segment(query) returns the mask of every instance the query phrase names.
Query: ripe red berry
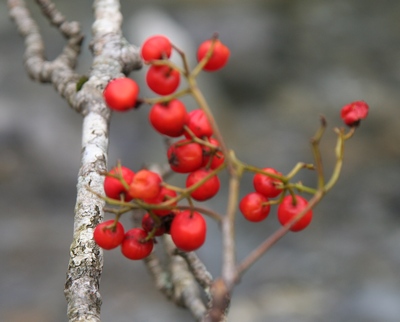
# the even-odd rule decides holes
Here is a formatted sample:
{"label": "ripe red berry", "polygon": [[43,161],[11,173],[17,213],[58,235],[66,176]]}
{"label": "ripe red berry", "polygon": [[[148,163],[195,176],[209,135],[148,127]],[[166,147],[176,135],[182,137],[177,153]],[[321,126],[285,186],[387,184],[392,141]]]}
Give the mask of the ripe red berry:
{"label": "ripe red berry", "polygon": [[[283,225],[287,224],[292,220],[306,208],[308,204],[308,201],[302,197],[298,195],[295,196],[295,203],[291,195],[286,195],[281,202],[278,207],[278,218],[279,222]],[[291,226],[290,231],[296,232],[305,229],[310,223],[312,219],[312,210],[309,210],[306,214],[293,225]]]}
{"label": "ripe red berry", "polygon": [[121,251],[123,255],[129,259],[134,260],[139,260],[144,258],[148,256],[152,252],[154,243],[152,239],[145,240],[148,234],[146,231],[140,228],[134,228],[127,231],[122,242],[121,247]]}
{"label": "ripe red berry", "polygon": [[[129,201],[132,199],[123,185],[119,179],[110,176],[106,176],[104,183],[104,189],[106,196],[113,199],[120,200],[122,195],[124,197],[124,201]],[[111,174],[118,175],[122,176],[126,183],[130,185],[132,181],[134,176],[134,172],[128,168],[121,166],[120,168],[118,167],[113,168],[109,173]]]}
{"label": "ripe red berry", "polygon": [[183,134],[184,129],[184,125],[186,124],[188,116],[185,106],[181,101],[175,99],[168,102],[162,103],[158,103],[152,106],[149,114],[149,118],[150,122],[155,129],[155,130],[164,135],[172,137],[178,137]]}
{"label": "ripe red berry", "polygon": [[137,172],[134,177],[130,185],[129,194],[132,198],[143,199],[149,199],[154,198],[160,193],[161,189],[161,185],[162,179],[159,174],[148,170],[144,169]]}
{"label": "ripe red berry", "polygon": [[341,117],[345,124],[349,126],[358,126],[361,120],[366,118],[368,114],[369,107],[366,102],[362,101],[355,101],[344,106],[341,111]]}
{"label": "ripe red berry", "polygon": [[150,89],[154,91],[156,94],[163,95],[167,95],[171,94],[178,88],[180,81],[180,75],[179,71],[168,66],[164,65],[159,66],[157,65],[153,65],[149,67],[146,76],[146,82]]}
{"label": "ripe red berry", "polygon": [[242,198],[239,204],[239,208],[244,217],[248,220],[252,222],[258,222],[264,220],[269,215],[270,209],[270,205],[266,202],[269,202],[267,198],[261,194],[257,192],[251,192]]}
{"label": "ripe red berry", "polygon": [[[277,179],[268,176],[260,173],[258,173],[254,175],[253,181],[253,185],[256,191],[262,194],[268,198],[273,198],[279,195],[282,191],[282,189],[277,187],[277,185],[281,183],[281,181]],[[269,173],[277,175],[282,175],[282,174],[278,172],[278,171],[272,168],[263,168],[262,170]]]}
{"label": "ripe red berry", "polygon": [[118,111],[126,111],[130,109],[135,107],[137,99],[139,92],[139,87],[136,82],[131,79],[126,77],[114,79],[107,84],[104,90],[103,94],[105,101],[109,108]]}
{"label": "ripe red berry", "polygon": [[[144,201],[149,204],[152,204],[157,205],[167,201],[177,196],[177,193],[173,190],[170,189],[166,187],[161,187],[160,193],[154,198],[150,199],[145,199]],[[171,209],[152,209],[153,213],[160,216],[164,216],[169,214],[171,213]],[[170,204],[170,206],[176,206],[177,202]]]}
{"label": "ripe red berry", "polygon": [[[150,215],[151,214],[147,213],[142,217],[142,227],[145,231],[149,233],[153,230],[156,225],[155,221],[154,220]],[[156,230],[155,232],[155,236],[160,236],[164,234],[166,230],[161,224]]]}
{"label": "ripe red berry", "polygon": [[214,146],[216,148],[211,148],[207,146],[203,145],[202,147],[203,151],[203,160],[202,167],[206,167],[211,169],[215,169],[219,167],[220,165],[224,163],[225,158],[224,155],[221,150],[217,150],[220,145],[219,143],[216,139],[212,138],[208,138],[208,142]]}
{"label": "ripe red berry", "polygon": [[162,35],[156,35],[150,37],[146,39],[141,48],[141,55],[144,61],[148,62],[152,60],[157,60],[165,58],[169,58],[171,56],[172,46],[170,40],[166,37]]}
{"label": "ripe red berry", "polygon": [[[202,109],[197,109],[190,112],[189,112],[187,120],[187,127],[192,131],[195,136],[200,138],[205,137],[209,137],[213,134],[213,130],[206,115]],[[188,134],[186,131],[185,136],[188,138],[190,138],[189,132]]]}
{"label": "ripe red berry", "polygon": [[206,232],[207,228],[205,220],[201,214],[195,211],[188,210],[184,210],[184,211],[177,213],[173,220],[171,225],[170,230],[171,237],[176,246],[180,249],[187,252],[196,250],[204,244],[206,237]]}
{"label": "ripe red berry", "polygon": [[168,161],[172,170],[179,173],[188,173],[196,170],[200,168],[202,164],[203,157],[202,152],[202,148],[200,144],[189,141],[191,140],[182,139],[172,144],[168,149],[167,153]]}
{"label": "ripe red berry", "polygon": [[[190,194],[192,198],[198,201],[204,201],[209,199],[213,197],[218,193],[220,186],[220,181],[218,176],[214,175],[203,183],[203,184],[193,191]],[[210,174],[211,170],[205,168],[194,171],[188,175],[186,182],[186,187],[188,188],[202,180],[208,175]]]}
{"label": "ripe red berry", "polygon": [[115,248],[121,244],[124,237],[124,227],[119,221],[113,229],[109,227],[113,225],[114,220],[108,220],[97,225],[94,231],[93,236],[94,240],[98,246],[104,249],[109,250]]}
{"label": "ripe red berry", "polygon": [[[225,66],[227,62],[230,55],[230,51],[228,47],[221,43],[221,41],[217,39],[215,42],[211,56],[209,60],[204,67],[204,70],[209,71],[215,71]],[[199,47],[197,53],[197,58],[199,62],[205,57],[212,44],[213,40],[205,40]]]}

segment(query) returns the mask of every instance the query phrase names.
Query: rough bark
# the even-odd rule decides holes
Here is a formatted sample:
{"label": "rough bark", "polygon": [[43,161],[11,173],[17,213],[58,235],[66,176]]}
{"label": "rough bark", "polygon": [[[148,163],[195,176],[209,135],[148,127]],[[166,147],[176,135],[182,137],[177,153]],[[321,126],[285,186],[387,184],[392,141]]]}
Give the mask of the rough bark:
{"label": "rough bark", "polygon": [[68,22],[50,0],[36,0],[46,18],[67,38],[67,43],[59,56],[52,61],[46,61],[44,54],[45,46],[39,29],[23,0],[8,0],[9,12],[25,42],[24,62],[29,76],[35,81],[53,84],[58,93],[65,98],[73,109],[83,115],[82,146],[81,167],[79,171],[77,189],[77,199],[75,211],[73,240],[70,250],[70,257],[65,288],[65,294],[68,304],[68,321],[100,321],[101,297],[99,291],[99,284],[103,262],[102,252],[95,244],[92,237],[94,226],[103,219],[104,200],[88,191],[88,187],[95,192],[103,194],[103,177],[101,173],[107,169],[108,134],[111,112],[105,105],[101,92],[110,79],[121,76],[141,67],[141,62],[137,49],[126,41],[121,34],[122,17],[118,0],[95,0],[93,7],[95,18],[92,29],[93,37],[91,48],[93,55],[93,63],[87,81],[78,92],[77,83],[83,77],[74,71],[83,37],[78,22]]}

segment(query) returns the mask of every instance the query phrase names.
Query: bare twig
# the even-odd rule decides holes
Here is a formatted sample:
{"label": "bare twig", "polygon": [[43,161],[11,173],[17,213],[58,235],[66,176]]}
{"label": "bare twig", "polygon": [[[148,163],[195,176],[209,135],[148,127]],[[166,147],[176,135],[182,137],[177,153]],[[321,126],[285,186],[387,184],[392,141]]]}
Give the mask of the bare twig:
{"label": "bare twig", "polygon": [[144,262],[153,279],[158,290],[164,294],[168,299],[171,299],[173,295],[173,285],[171,281],[171,276],[169,272],[164,268],[159,259],[157,255],[154,252],[144,259]]}
{"label": "bare twig", "polygon": [[184,252],[180,250],[176,249],[176,254],[177,254],[183,257],[186,261],[190,269],[200,286],[201,286],[207,293],[213,281],[212,275],[210,273],[207,269],[204,264],[199,258],[195,252]]}
{"label": "bare twig", "polygon": [[176,254],[176,248],[169,236],[165,235],[163,240],[168,257],[170,262],[169,267],[171,274],[171,278],[174,288],[174,293],[173,298],[174,302],[186,308],[190,311],[197,321],[202,320],[206,312],[206,308],[201,298],[198,285],[185,260],[180,256]]}
{"label": "bare twig", "polygon": [[73,68],[75,67],[83,38],[81,33],[79,24],[76,22],[69,22],[56,10],[50,1],[46,0],[38,1],[49,20],[57,27],[68,40],[60,55],[52,61],[46,61],[44,54],[44,43],[37,24],[32,18],[28,9],[23,0],[8,0],[8,4],[10,16],[15,22],[20,33],[25,38],[25,51],[24,60],[27,71],[30,77],[35,80],[41,82],[52,83],[60,94],[65,97],[72,107],[76,108],[75,102],[76,84],[81,76],[74,72]]}

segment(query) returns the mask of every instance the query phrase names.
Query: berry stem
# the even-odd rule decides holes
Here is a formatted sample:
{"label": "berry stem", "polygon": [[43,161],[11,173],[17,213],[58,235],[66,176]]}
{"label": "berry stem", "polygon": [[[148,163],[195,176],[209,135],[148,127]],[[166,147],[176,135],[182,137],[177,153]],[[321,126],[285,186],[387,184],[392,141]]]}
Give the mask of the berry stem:
{"label": "berry stem", "polygon": [[169,95],[152,98],[143,98],[142,101],[144,103],[151,105],[159,103],[165,103],[183,96],[187,95],[191,93],[191,89],[190,88],[186,88],[184,89]]}
{"label": "berry stem", "polygon": [[[336,158],[336,163],[331,177],[328,182],[325,186],[324,189],[326,192],[330,190],[336,183],[339,177],[341,170],[343,162],[344,152],[344,142],[354,134],[353,127],[346,136],[345,129],[341,128],[341,129],[336,128],[334,129],[338,136],[335,150]],[[350,133],[351,133],[351,135],[347,135]]]}
{"label": "berry stem", "polygon": [[323,169],[323,164],[321,155],[319,147],[320,141],[325,131],[327,124],[326,120],[322,115],[321,118],[321,125],[314,136],[314,137],[311,138],[312,150],[314,157],[315,163],[315,167],[317,172],[318,180],[318,188],[320,189],[324,187],[325,183],[325,181]]}
{"label": "berry stem", "polygon": [[191,210],[196,211],[208,216],[216,221],[216,222],[221,223],[222,221],[222,216],[216,212],[213,211],[209,209],[203,208],[204,207],[181,205],[183,206],[177,206],[173,209],[184,210]]}
{"label": "berry stem", "polygon": [[186,78],[189,77],[190,73],[190,69],[188,61],[185,53],[179,48],[176,45],[172,44],[171,44],[172,46],[181,57],[183,64],[184,70],[183,74]]}
{"label": "berry stem", "polygon": [[181,74],[185,75],[185,71],[181,68],[175,64],[170,60],[166,60],[160,59],[162,60],[153,60],[148,63],[155,66],[167,66],[171,68],[169,69],[174,69],[178,71]]}
{"label": "berry stem", "polygon": [[314,170],[315,168],[316,167],[312,164],[307,164],[303,162],[298,162],[293,169],[286,175],[286,179],[289,180],[293,178],[301,169],[307,169]]}
{"label": "berry stem", "polygon": [[190,77],[195,78],[197,77],[199,73],[203,70],[204,66],[207,64],[211,57],[213,53],[216,41],[218,38],[218,34],[214,34],[212,38],[212,42],[210,47],[201,61],[195,67],[190,74]]}
{"label": "berry stem", "polygon": [[221,134],[221,133],[209,106],[202,93],[199,89],[196,81],[194,77],[189,77],[188,80],[192,95],[200,107],[206,115],[210,124],[213,129],[215,137],[220,144],[221,150],[225,157],[227,163],[228,171],[232,174],[234,170],[230,156],[229,151]]}

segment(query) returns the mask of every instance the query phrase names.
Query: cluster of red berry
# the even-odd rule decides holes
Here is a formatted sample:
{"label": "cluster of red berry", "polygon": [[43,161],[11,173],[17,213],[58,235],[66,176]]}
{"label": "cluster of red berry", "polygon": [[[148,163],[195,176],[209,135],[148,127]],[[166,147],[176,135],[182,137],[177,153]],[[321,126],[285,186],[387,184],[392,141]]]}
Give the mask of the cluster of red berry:
{"label": "cluster of red berry", "polygon": [[[253,176],[253,184],[255,191],[247,194],[242,198],[239,204],[239,208],[245,218],[250,221],[257,222],[264,220],[269,214],[271,204],[279,203],[277,213],[278,219],[281,224],[285,225],[292,221],[293,219],[307,207],[308,201],[299,195],[294,194],[290,194],[276,201],[270,201],[270,198],[274,198],[282,194],[282,174],[272,168],[265,168],[261,170],[269,174],[258,173]],[[312,219],[312,210],[309,210],[306,214],[301,217],[295,224],[290,227],[290,231],[298,231],[302,230],[308,226]]]}
{"label": "cluster of red berry", "polygon": [[[184,137],[171,144],[167,151],[167,157],[172,171],[187,174],[186,190],[171,186],[164,182],[159,174],[149,170],[143,169],[135,173],[131,169],[119,165],[107,173],[104,183],[105,194],[109,198],[126,202],[134,201],[147,211],[142,220],[142,228],[134,228],[126,232],[118,219],[106,221],[98,225],[94,232],[94,239],[99,246],[105,249],[111,249],[121,245],[122,254],[130,259],[141,259],[149,255],[153,248],[154,237],[169,233],[176,246],[185,251],[193,251],[204,244],[206,236],[206,221],[199,212],[192,210],[176,210],[178,200],[185,198],[204,201],[216,195],[220,187],[220,182],[214,170],[224,165],[224,156],[219,147],[219,143],[213,136],[213,129],[207,117],[201,108],[188,112],[185,105],[175,97],[170,99],[161,99],[150,108],[149,120],[154,129],[160,134],[173,138]],[[146,75],[146,82],[151,90],[160,95],[170,95],[176,91],[180,83],[181,71],[169,62],[174,47],[166,36],[157,35],[146,39],[141,48],[141,55],[144,61],[150,65]],[[104,91],[104,99],[110,108],[117,111],[125,111],[138,106],[139,86],[131,78],[123,77],[110,81]],[[230,53],[229,49],[217,39],[213,38],[202,43],[198,50],[198,60],[204,70],[213,71],[220,69],[226,64]]]}
{"label": "cluster of red berry", "polygon": [[[152,104],[149,114],[150,125],[161,135],[178,139],[169,145],[166,153],[170,168],[174,172],[187,175],[185,189],[167,184],[158,173],[145,169],[140,170],[135,173],[130,169],[119,165],[107,173],[104,183],[104,190],[108,201],[116,200],[118,205],[126,207],[129,202],[146,211],[142,219],[142,227],[132,229],[126,232],[119,221],[120,213],[116,213],[116,219],[103,222],[95,228],[94,239],[99,246],[105,249],[111,249],[120,246],[123,255],[130,259],[142,259],[149,255],[153,249],[155,237],[168,233],[177,247],[184,251],[194,251],[204,244],[206,237],[206,222],[200,211],[196,211],[192,201],[204,201],[214,197],[220,189],[220,181],[217,175],[226,165],[227,151],[223,150],[217,136],[208,111],[202,106],[189,112],[179,97],[186,94],[194,94],[189,83],[189,90],[177,92],[181,76],[191,79],[191,75],[201,70],[212,71],[219,70],[227,63],[230,53],[229,49],[216,37],[202,43],[197,50],[198,65],[190,72],[183,52],[173,45],[165,36],[158,35],[146,39],[141,48],[142,59],[149,65],[146,76],[146,83],[151,90],[162,97],[154,99],[138,99],[139,87],[134,80],[124,77],[111,80],[104,90],[104,100],[110,108],[117,111],[125,111],[136,107],[141,103]],[[277,217],[282,226],[287,226],[292,231],[301,231],[311,223],[313,213],[308,201],[289,187],[289,176],[284,176],[273,168],[252,168],[248,171],[254,172],[253,184],[255,191],[245,195],[239,202],[239,210],[248,221],[257,222],[264,220],[269,214],[271,205],[277,205]],[[365,102],[357,101],[343,107],[341,117],[347,126],[356,127],[368,113],[368,106]],[[169,60],[174,49],[183,59],[184,66],[183,70]],[[178,206],[178,202],[183,199],[188,199],[189,206]]]}

